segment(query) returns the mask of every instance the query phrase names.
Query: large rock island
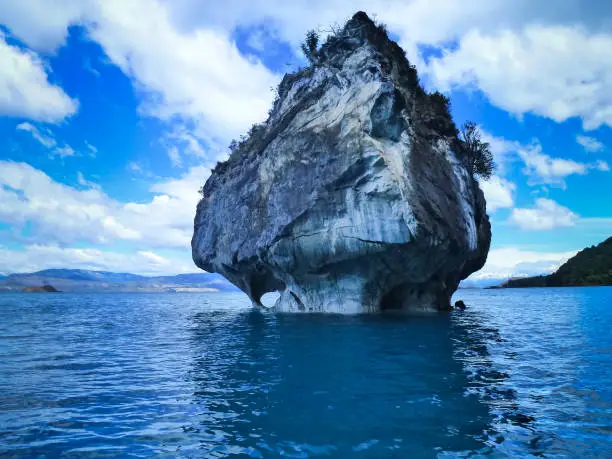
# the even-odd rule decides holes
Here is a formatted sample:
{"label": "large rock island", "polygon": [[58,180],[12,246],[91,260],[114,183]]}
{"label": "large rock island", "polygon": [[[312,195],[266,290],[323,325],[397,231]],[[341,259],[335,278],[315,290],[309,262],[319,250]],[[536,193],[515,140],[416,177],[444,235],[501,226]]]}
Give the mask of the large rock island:
{"label": "large rock island", "polygon": [[449,309],[450,298],[460,281],[485,264],[491,235],[483,194],[463,154],[458,132],[448,110],[448,99],[438,93],[428,95],[419,84],[415,68],[409,64],[402,49],[388,37],[384,27],[374,24],[365,13],[358,13],[310,57],[311,66],[284,77],[266,123],[254,126],[241,142],[233,144],[229,160],[216,166],[202,190],[203,197],[197,208],[192,246],[194,263],[206,271],[221,273],[249,296],[255,305],[260,305],[263,293],[280,291],[276,310],[356,313],[395,309]]}

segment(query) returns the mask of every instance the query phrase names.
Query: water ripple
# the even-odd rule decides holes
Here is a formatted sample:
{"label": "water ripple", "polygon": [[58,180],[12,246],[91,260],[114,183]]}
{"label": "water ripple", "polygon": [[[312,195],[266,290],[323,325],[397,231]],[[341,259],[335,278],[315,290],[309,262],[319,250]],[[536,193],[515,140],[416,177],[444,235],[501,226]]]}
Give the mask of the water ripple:
{"label": "water ripple", "polygon": [[0,457],[48,457],[340,457],[399,458],[410,457],[611,457],[612,424],[612,310],[612,288],[492,291],[459,291],[459,295],[470,306],[466,311],[432,317],[357,317],[277,315],[252,311],[243,296],[234,294],[200,294],[0,295]]}

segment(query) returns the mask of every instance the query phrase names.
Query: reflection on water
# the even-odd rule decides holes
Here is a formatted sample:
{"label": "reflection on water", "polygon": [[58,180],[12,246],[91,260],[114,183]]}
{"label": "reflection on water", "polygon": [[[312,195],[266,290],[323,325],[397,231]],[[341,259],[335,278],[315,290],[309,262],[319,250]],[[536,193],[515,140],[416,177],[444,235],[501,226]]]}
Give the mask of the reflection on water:
{"label": "reflection on water", "polygon": [[[475,306],[464,314],[452,316],[456,325],[463,327],[470,336],[486,344],[493,370],[507,373],[501,385],[483,380],[479,389],[494,419],[491,427],[496,430],[500,444],[495,451],[512,456],[531,455],[551,457],[610,457],[612,452],[609,436],[612,431],[612,337],[609,332],[612,322],[612,288],[560,288],[556,289],[531,289],[507,291],[459,291],[460,295]],[[481,366],[480,358],[464,360],[465,368],[473,371]],[[494,334],[487,336],[488,328],[495,330]]]}
{"label": "reflection on water", "polygon": [[340,317],[277,315],[255,311],[230,316],[225,320],[211,320],[207,314],[195,315],[193,347],[197,354],[192,375],[196,384],[195,402],[206,408],[201,419],[193,419],[186,428],[207,435],[202,445],[207,450],[216,446],[218,451],[231,452],[240,447],[254,455],[273,453],[279,455],[336,454],[339,458],[355,451],[363,451],[362,456],[380,457],[381,451],[407,452],[424,457],[436,451],[457,451],[483,448],[482,433],[490,419],[487,408],[476,395],[466,396],[466,378],[460,362],[454,359],[452,340],[464,341],[465,335],[461,329],[453,330],[449,316],[412,318],[390,317]]}
{"label": "reflection on water", "polygon": [[469,307],[466,311],[430,317],[367,316],[354,317],[281,315],[251,310],[241,294],[210,294],[0,295],[0,454],[27,457],[35,455],[115,456],[258,457],[356,457],[575,456],[610,456],[609,435],[612,431],[610,304],[612,289],[543,289],[499,291],[459,291]]}

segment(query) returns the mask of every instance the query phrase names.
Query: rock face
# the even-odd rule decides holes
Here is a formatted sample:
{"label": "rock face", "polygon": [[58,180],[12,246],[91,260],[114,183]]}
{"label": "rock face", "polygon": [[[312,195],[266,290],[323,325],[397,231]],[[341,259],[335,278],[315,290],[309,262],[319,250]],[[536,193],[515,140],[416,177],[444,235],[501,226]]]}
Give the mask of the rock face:
{"label": "rock face", "polygon": [[357,13],[339,33],[329,39],[313,58],[314,65],[284,78],[267,122],[253,127],[247,138],[235,146],[228,162],[218,164],[203,188],[202,199],[197,208],[192,246],[194,262],[204,270],[221,273],[259,305],[263,294],[276,290],[281,294],[274,308],[281,311],[357,313],[396,309],[449,309],[451,296],[461,280],[485,265],[491,234],[482,191],[461,158],[457,131],[440,94],[427,95],[419,85],[415,69],[408,63],[401,48],[363,13]]}

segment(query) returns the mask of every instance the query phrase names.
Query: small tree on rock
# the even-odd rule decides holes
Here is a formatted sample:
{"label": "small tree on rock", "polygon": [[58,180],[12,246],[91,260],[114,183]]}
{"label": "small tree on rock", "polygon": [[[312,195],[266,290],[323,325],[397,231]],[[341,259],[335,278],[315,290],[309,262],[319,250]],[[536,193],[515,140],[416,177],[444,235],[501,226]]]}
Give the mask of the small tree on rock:
{"label": "small tree on rock", "polygon": [[468,121],[464,125],[461,131],[460,136],[461,143],[464,156],[471,173],[480,177],[485,180],[490,179],[494,172],[495,168],[494,160],[489,143],[482,140],[480,130],[474,122]]}
{"label": "small tree on rock", "polygon": [[315,64],[318,59],[318,47],[320,38],[318,33],[314,30],[307,31],[306,37],[304,43],[302,43],[301,48],[304,54],[308,60],[311,64]]}

